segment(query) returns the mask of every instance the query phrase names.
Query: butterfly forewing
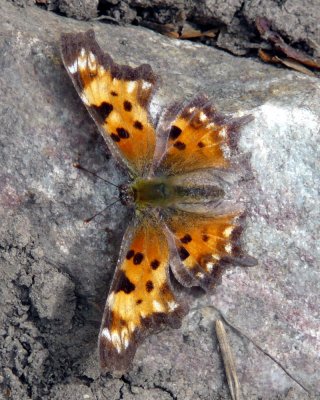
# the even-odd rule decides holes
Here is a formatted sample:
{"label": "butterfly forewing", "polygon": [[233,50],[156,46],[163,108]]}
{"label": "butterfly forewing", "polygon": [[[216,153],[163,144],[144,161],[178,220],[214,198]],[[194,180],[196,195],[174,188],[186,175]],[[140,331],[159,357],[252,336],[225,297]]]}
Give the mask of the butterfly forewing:
{"label": "butterfly forewing", "polygon": [[180,321],[186,310],[177,300],[172,290],[169,277],[169,249],[166,237],[163,231],[163,227],[155,220],[145,216],[135,222],[135,226],[129,229],[125,237],[119,262],[107,301],[99,338],[99,343],[101,367],[105,370],[120,371],[125,371],[131,363],[137,347],[146,334],[166,324],[175,327],[180,326]]}
{"label": "butterfly forewing", "polygon": [[[184,106],[177,114],[169,112],[164,116],[159,127],[162,131],[162,135],[167,136],[167,142],[163,149],[162,154],[159,154],[159,148],[157,148],[157,156],[159,159],[156,164],[156,170],[158,174],[173,175],[209,168],[227,169],[230,165],[230,158],[232,150],[235,148],[237,131],[240,126],[248,122],[252,118],[247,116],[243,118],[233,119],[218,114],[206,96],[200,95]],[[176,112],[175,108],[172,109]]]}
{"label": "butterfly forewing", "polygon": [[93,30],[84,33],[74,34],[63,34],[61,40],[61,53],[66,68],[81,98],[98,126],[110,149],[134,174],[140,176],[147,173],[153,158],[155,146],[155,132],[149,116],[148,109],[151,97],[156,85],[156,78],[150,66],[145,64],[137,68],[117,65],[108,54],[103,53],[95,39]]}

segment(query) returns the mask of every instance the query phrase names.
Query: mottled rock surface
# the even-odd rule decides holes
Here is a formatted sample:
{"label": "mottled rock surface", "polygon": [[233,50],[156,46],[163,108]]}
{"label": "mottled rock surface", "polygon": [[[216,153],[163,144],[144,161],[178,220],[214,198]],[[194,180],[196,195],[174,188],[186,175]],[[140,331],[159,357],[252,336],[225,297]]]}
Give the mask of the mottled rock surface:
{"label": "mottled rock surface", "polygon": [[[188,32],[191,25],[198,33],[213,29],[214,35],[195,39],[211,46],[222,48],[236,55],[257,54],[257,50],[263,41],[258,33],[255,24],[256,17],[260,17],[269,19],[274,30],[282,35],[286,42],[301,50],[307,51],[311,56],[320,57],[320,27],[319,23],[320,13],[320,2],[316,0],[190,0],[51,0],[10,0],[20,6],[34,5],[80,20],[88,20],[97,17],[121,24],[141,25],[162,32]],[[266,45],[265,41],[262,45]]]}
{"label": "mottled rock surface", "polygon": [[[0,378],[1,398],[26,399],[230,399],[213,326],[215,318],[224,317],[236,358],[244,399],[305,399],[319,396],[320,345],[319,340],[319,250],[319,158],[320,86],[318,80],[251,60],[236,58],[214,49],[191,43],[174,41],[140,28],[127,28],[70,20],[33,8],[19,9],[2,0],[0,7],[2,18],[0,29],[0,139],[1,143],[0,204],[1,297],[0,320]],[[93,26],[101,46],[113,55],[118,62],[135,64],[148,62],[162,78],[162,89],[155,100],[159,105],[204,91],[211,97],[219,109],[228,112],[252,113],[256,120],[243,129],[240,147],[243,153],[251,152],[252,177],[241,182],[242,190],[250,201],[248,205],[248,224],[245,234],[246,250],[260,261],[258,266],[249,269],[233,268],[224,277],[222,283],[214,293],[202,296],[186,293],[192,312],[185,318],[181,330],[165,331],[148,339],[137,352],[133,370],[121,378],[99,377],[96,343],[102,310],[128,216],[122,207],[108,210],[106,218],[85,226],[82,221],[112,201],[114,190],[72,168],[72,162],[80,158],[82,164],[115,182],[122,182],[126,177],[116,166],[76,93],[59,57],[58,42],[60,32],[85,30]]]}
{"label": "mottled rock surface", "polygon": [[91,19],[97,17],[98,11],[98,6],[99,0],[59,0],[59,11],[69,17],[74,17],[81,20]]}

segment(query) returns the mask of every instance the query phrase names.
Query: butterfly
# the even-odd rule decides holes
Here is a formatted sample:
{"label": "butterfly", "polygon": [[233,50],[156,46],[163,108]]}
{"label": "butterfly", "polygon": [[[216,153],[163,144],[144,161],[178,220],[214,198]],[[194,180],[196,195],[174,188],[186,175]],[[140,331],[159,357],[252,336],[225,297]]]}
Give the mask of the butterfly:
{"label": "butterfly", "polygon": [[224,269],[230,264],[253,265],[256,261],[241,250],[240,237],[243,227],[243,210],[223,206],[224,190],[220,179],[216,177],[219,171],[227,171],[232,165],[232,152],[236,149],[237,135],[240,127],[252,120],[251,115],[235,119],[219,114],[205,95],[198,95],[190,101],[172,104],[155,117],[150,111],[150,105],[159,81],[150,65],[144,64],[136,68],[115,63],[109,54],[103,52],[95,39],[94,30],[83,33],[61,35],[61,52],[64,65],[79,95],[98,128],[112,154],[128,171],[128,181],[119,187],[119,196],[121,203],[134,209],[134,217],[124,236],[116,269],[107,299],[98,340],[100,364],[103,371],[124,372],[130,367],[139,344],[150,334],[168,325],[177,329],[188,310],[187,304],[179,298],[171,283],[170,270],[178,282],[186,287],[199,286],[208,291],[218,282]]}

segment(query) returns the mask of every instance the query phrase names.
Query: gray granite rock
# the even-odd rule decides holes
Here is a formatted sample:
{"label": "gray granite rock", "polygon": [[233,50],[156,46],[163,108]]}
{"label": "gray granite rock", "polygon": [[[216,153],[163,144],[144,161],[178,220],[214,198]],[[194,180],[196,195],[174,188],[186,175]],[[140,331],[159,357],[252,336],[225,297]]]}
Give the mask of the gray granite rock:
{"label": "gray granite rock", "polygon": [[255,0],[244,3],[243,12],[244,17],[253,24],[257,16],[268,18],[272,21],[274,29],[283,34],[292,42],[304,42],[320,56],[319,48],[320,34],[319,16],[320,14],[320,3],[316,0],[303,0],[283,2],[276,2],[272,0]]}
{"label": "gray granite rock", "polygon": [[[230,21],[220,32],[217,39],[217,45],[222,48],[228,50],[234,54],[243,55],[247,54],[254,49],[261,43],[255,24],[256,18],[261,17],[267,18],[271,21],[273,29],[282,35],[286,42],[291,44],[295,47],[308,51],[316,57],[320,57],[320,27],[318,22],[320,14],[320,2],[317,0],[298,0],[284,1],[264,0],[242,1],[230,20]],[[219,14],[218,20],[224,22]]]}
{"label": "gray granite rock", "polygon": [[70,279],[70,278],[55,270],[41,266],[41,269],[37,271],[34,270],[34,277],[32,285],[30,285],[30,300],[40,319],[57,320],[62,324],[66,325],[70,323],[75,311],[74,283]]}
{"label": "gray granite rock", "polygon": [[[77,19],[91,19],[98,13],[102,18],[106,17],[121,23],[131,23],[146,26],[155,27],[154,23],[166,26],[170,24],[178,30],[183,26],[184,22],[191,22],[200,30],[211,28],[217,28],[217,36],[213,39],[201,39],[211,46],[217,46],[237,55],[245,55],[256,51],[257,47],[262,43],[255,25],[256,17],[264,17],[270,20],[274,29],[282,35],[286,41],[294,46],[307,51],[316,57],[320,57],[320,33],[319,29],[320,5],[319,0],[294,0],[286,1],[264,0],[191,0],[187,1],[179,0],[107,0],[96,1],[58,0],[47,0],[47,8],[60,12]],[[11,0],[18,4],[26,4],[26,0]]]}
{"label": "gray granite rock", "polygon": [[200,2],[198,1],[194,1],[191,7],[192,12],[189,12],[190,17],[195,18],[195,20],[201,21],[202,24],[216,24],[217,22],[228,25],[230,24],[234,17],[234,16],[241,6],[242,0],[228,0],[222,2],[218,0],[205,0]]}
{"label": "gray granite rock", "polygon": [[58,5],[58,10],[69,17],[72,17],[81,20],[91,19],[97,17],[98,7],[99,0],[59,0]]}
{"label": "gray granite rock", "polygon": [[[247,399],[304,399],[319,396],[319,237],[319,106],[320,89],[318,80],[247,59],[236,58],[214,49],[191,43],[170,40],[141,28],[127,28],[68,20],[35,8],[18,9],[7,2],[1,2],[0,51],[0,138],[1,142],[0,205],[1,294],[0,323],[0,387],[4,396],[15,399],[119,399],[228,399],[229,395],[213,326],[215,318],[224,318],[235,354],[243,397]],[[72,168],[72,162],[80,158],[82,164],[115,182],[121,182],[126,179],[111,157],[77,95],[62,65],[58,49],[59,34],[63,31],[85,30],[94,27],[99,42],[118,62],[135,64],[148,62],[162,78],[162,88],[154,103],[158,105],[191,96],[201,91],[207,93],[222,112],[253,113],[256,120],[244,128],[239,146],[243,153],[251,152],[252,177],[240,182],[240,188],[248,200],[248,224],[245,234],[246,249],[259,260],[258,266],[249,269],[235,268],[230,270],[214,293],[200,296],[193,293],[186,293],[191,309],[180,330],[162,332],[149,338],[138,350],[133,370],[122,378],[100,377],[97,362],[96,342],[102,310],[127,220],[127,211],[120,207],[112,208],[103,219],[88,225],[83,224],[84,219],[111,202],[116,193],[98,181]]]}

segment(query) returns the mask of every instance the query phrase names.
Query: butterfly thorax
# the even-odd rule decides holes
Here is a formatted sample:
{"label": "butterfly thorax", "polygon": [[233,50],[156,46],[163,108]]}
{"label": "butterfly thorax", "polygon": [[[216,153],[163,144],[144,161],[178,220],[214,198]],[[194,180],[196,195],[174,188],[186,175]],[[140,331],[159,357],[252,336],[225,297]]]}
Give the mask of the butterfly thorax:
{"label": "butterfly thorax", "polygon": [[127,206],[131,206],[133,205],[138,208],[150,207],[161,207],[161,208],[173,206],[180,203],[193,203],[200,200],[209,201],[207,200],[214,201],[221,199],[225,192],[217,186],[207,186],[201,185],[187,186],[175,183],[171,177],[167,177],[142,178],[138,178],[131,183],[127,184],[121,185],[119,191],[119,196],[121,203]]}
{"label": "butterfly thorax", "polygon": [[122,204],[126,206],[129,206],[134,205],[135,201],[135,193],[131,185],[129,184],[123,184],[119,186],[119,199]]}

